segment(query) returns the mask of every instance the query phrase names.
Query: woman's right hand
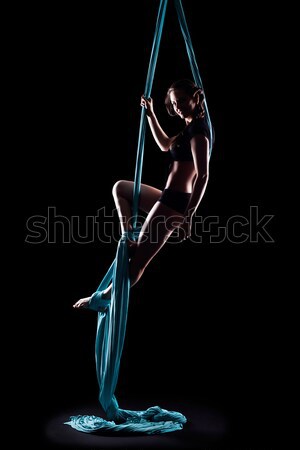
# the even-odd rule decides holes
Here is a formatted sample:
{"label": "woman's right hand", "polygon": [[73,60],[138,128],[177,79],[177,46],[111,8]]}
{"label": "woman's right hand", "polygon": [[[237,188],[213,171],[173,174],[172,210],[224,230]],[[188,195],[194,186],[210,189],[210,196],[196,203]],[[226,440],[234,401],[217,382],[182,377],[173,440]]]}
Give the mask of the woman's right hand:
{"label": "woman's right hand", "polygon": [[147,98],[143,95],[141,98],[141,102],[140,103],[142,107],[145,107],[147,116],[152,117],[154,113],[153,106],[153,101],[151,97]]}

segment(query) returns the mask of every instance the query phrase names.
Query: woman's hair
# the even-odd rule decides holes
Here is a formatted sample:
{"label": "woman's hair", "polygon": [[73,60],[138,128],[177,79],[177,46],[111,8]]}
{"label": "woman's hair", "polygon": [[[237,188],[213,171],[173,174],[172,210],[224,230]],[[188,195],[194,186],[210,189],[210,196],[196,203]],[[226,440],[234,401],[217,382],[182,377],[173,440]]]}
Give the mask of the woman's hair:
{"label": "woman's hair", "polygon": [[205,112],[204,105],[204,94],[202,89],[195,85],[195,83],[190,80],[186,79],[182,79],[175,82],[171,85],[167,92],[165,99],[165,104],[167,111],[170,116],[176,116],[173,106],[170,99],[170,95],[172,91],[177,90],[181,90],[186,93],[189,97],[193,97],[196,92],[199,97],[199,102],[196,109],[196,117],[204,117]]}

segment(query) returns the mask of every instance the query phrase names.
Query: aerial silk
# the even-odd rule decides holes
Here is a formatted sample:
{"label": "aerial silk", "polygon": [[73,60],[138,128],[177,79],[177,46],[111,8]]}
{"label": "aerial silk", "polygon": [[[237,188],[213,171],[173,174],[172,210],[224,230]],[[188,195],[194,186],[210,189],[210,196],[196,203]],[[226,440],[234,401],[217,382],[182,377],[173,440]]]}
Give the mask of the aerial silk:
{"label": "aerial silk", "polygon": [[[141,114],[135,173],[135,179],[133,197],[133,231],[122,235],[119,241],[115,258],[95,293],[93,294],[87,307],[98,312],[98,316],[95,351],[97,377],[99,386],[99,401],[106,415],[106,419],[91,415],[84,415],[72,416],[67,424],[79,431],[89,433],[100,431],[119,432],[150,434],[158,434],[176,431],[182,429],[187,420],[185,416],[179,412],[165,410],[158,406],[154,406],[142,411],[136,411],[121,409],[118,404],[115,394],[126,330],[130,287],[127,239],[137,240],[139,233],[137,226],[138,202],[140,192],[146,125],[146,118],[145,109],[142,107]],[[168,0],[160,0],[152,50],[149,65],[144,95],[150,98]],[[180,0],[174,0],[180,25],[185,42],[195,83],[203,89],[182,5]],[[112,283],[111,299],[102,299],[102,291],[106,289]],[[207,106],[205,101],[206,116],[211,130],[210,121]]]}

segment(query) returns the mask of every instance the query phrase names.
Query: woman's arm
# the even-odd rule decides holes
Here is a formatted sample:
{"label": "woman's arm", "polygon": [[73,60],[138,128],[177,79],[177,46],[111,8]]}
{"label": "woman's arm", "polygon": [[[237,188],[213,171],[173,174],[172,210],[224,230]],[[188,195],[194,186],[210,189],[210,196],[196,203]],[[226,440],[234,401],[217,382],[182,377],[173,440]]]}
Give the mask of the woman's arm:
{"label": "woman's arm", "polygon": [[207,138],[202,135],[195,135],[191,140],[191,147],[196,173],[193,185],[193,190],[190,199],[189,203],[185,212],[185,223],[184,227],[188,237],[190,236],[191,230],[192,218],[196,211],[202,199],[205,192],[208,181],[209,175],[209,142]]}
{"label": "woman's arm", "polygon": [[161,127],[155,114],[153,108],[153,100],[150,98],[146,99],[143,95],[141,101],[141,106],[145,106],[149,125],[153,136],[157,144],[162,151],[168,151],[172,143],[175,138],[170,138],[164,131]]}

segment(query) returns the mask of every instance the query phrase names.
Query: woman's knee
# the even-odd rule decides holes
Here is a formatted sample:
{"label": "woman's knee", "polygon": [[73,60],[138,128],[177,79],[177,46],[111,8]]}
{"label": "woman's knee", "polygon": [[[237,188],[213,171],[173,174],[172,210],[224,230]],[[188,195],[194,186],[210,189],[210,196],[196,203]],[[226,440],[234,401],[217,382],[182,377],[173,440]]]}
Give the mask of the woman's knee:
{"label": "woman's knee", "polygon": [[112,194],[115,199],[121,197],[126,198],[128,197],[128,193],[130,189],[130,185],[132,182],[125,180],[118,180],[114,185],[112,189]]}
{"label": "woman's knee", "polygon": [[124,180],[120,180],[116,182],[113,186],[112,191],[112,195],[115,197],[119,196],[123,189]]}

